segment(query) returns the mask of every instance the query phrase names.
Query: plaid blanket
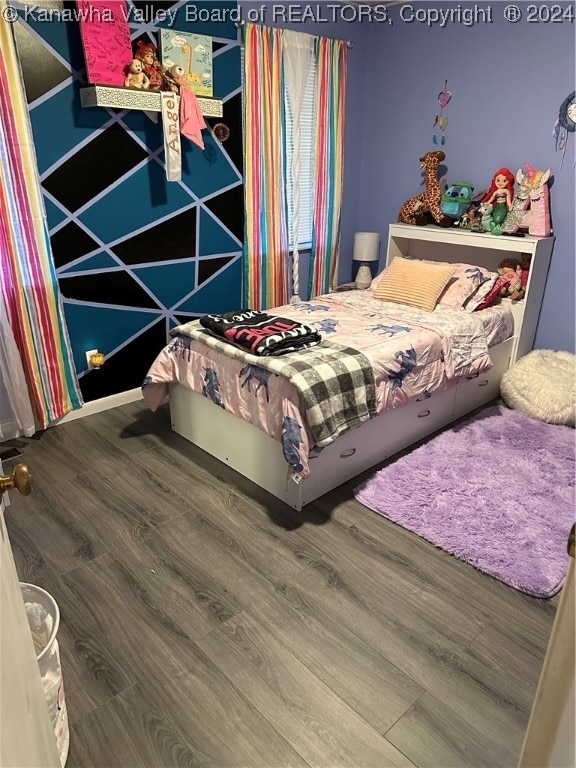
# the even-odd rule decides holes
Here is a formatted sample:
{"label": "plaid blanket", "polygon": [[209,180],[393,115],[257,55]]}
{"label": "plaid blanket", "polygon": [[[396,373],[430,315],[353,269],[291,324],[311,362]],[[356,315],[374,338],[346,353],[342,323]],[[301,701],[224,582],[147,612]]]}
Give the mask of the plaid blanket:
{"label": "plaid blanket", "polygon": [[358,350],[324,340],[315,346],[279,357],[263,357],[254,355],[214,336],[201,327],[198,321],[192,321],[171,330],[171,336],[184,335],[200,341],[241,361],[289,378],[299,393],[309,429],[318,447],[326,446],[346,431],[359,425],[376,415],[377,409],[374,372],[368,358]]}

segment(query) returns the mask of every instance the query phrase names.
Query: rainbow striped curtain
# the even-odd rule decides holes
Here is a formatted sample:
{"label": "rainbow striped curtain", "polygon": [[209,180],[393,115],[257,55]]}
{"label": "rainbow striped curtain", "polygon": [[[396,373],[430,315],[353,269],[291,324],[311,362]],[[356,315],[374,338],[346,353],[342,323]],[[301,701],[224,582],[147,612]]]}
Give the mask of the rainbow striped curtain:
{"label": "rainbow striped curtain", "polygon": [[289,295],[288,278],[289,255],[287,229],[284,109],[284,89],[282,63],[282,33],[279,29],[248,23],[244,26],[245,138],[245,226],[243,292],[244,307],[254,309],[264,309],[287,304]]}
{"label": "rainbow striped curtain", "polygon": [[49,241],[28,112],[22,86],[22,77],[10,25],[4,20],[5,0],[0,0],[0,214],[1,298],[6,304],[8,318],[21,358],[38,426],[42,429],[71,410],[82,405],[82,399],[78,388]]}
{"label": "rainbow striped curtain", "polygon": [[315,130],[317,153],[315,167],[313,229],[308,291],[311,297],[329,292],[333,287],[338,264],[343,175],[344,134],[347,61],[347,44],[343,41],[320,37],[317,41],[316,51],[317,59],[317,119]]}

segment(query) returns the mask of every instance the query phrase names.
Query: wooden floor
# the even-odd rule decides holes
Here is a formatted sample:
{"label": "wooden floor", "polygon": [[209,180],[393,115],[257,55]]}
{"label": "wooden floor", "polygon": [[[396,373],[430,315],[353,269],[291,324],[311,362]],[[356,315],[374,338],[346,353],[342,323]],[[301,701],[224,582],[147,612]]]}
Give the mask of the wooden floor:
{"label": "wooden floor", "polygon": [[[349,483],[296,513],[170,431],[167,407],[152,415],[138,402],[49,429],[35,438],[15,440],[31,470],[34,490],[29,498],[12,493],[6,519],[21,580],[41,585],[54,595],[63,614],[59,638],[71,729],[68,768],[194,766],[198,768],[319,766],[327,768],[409,766],[516,766],[557,603],[530,598],[481,573],[356,503]],[[5,472],[20,459],[8,459]]]}

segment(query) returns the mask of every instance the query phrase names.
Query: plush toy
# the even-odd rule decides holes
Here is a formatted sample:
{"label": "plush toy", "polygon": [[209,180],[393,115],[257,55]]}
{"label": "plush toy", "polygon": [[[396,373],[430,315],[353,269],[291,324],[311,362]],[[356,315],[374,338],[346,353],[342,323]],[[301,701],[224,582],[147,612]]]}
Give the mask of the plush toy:
{"label": "plush toy", "polygon": [[493,207],[491,203],[483,202],[479,207],[478,211],[481,218],[481,222],[483,230],[489,232],[492,224],[492,213]]}
{"label": "plush toy", "polygon": [[137,49],[134,56],[141,61],[143,66],[143,71],[149,79],[149,90],[160,90],[163,83],[163,68],[160,62],[157,58],[157,50],[153,43],[149,42],[147,43],[141,40],[137,40]]}
{"label": "plush toy", "polygon": [[473,232],[482,232],[484,231],[481,224],[481,215],[479,211],[479,204],[474,202],[463,214],[458,222],[458,227]]}
{"label": "plush toy", "polygon": [[522,268],[520,262],[515,258],[506,258],[499,263],[498,267],[499,279],[502,279],[500,293],[502,297],[510,296],[513,292],[522,288]]}
{"label": "plush toy", "polygon": [[508,168],[500,168],[494,175],[492,179],[491,185],[483,201],[493,205],[492,220],[495,225],[502,225],[512,207],[514,184],[514,176]]}
{"label": "plush toy", "polygon": [[441,209],[444,214],[454,220],[460,219],[470,206],[472,201],[474,186],[469,182],[455,182],[444,189],[441,198]]}
{"label": "plush toy", "polygon": [[520,273],[521,283],[520,287],[513,289],[509,296],[514,303],[524,298],[529,275],[530,263],[530,257],[526,255],[523,255],[520,262]]}
{"label": "plush toy", "polygon": [[403,203],[398,216],[398,223],[414,224],[422,226],[429,223],[429,214],[438,226],[452,227],[452,219],[444,214],[441,208],[442,191],[438,179],[438,166],[446,157],[443,151],[426,152],[420,159],[421,169],[425,171],[425,191],[409,199]]}
{"label": "plush toy", "polygon": [[164,86],[165,90],[169,90],[179,94],[180,86],[186,85],[184,74],[184,69],[178,65],[174,65],[164,72]]}
{"label": "plush toy", "polygon": [[514,292],[522,287],[522,268],[520,262],[514,258],[506,258],[499,263],[498,270],[499,275],[490,291],[486,296],[481,304],[477,307],[476,311],[483,309],[497,302],[502,298],[511,296]]}
{"label": "plush toy", "polygon": [[552,233],[548,182],[551,175],[550,169],[544,171],[534,169],[526,162],[526,171],[519,170],[516,177],[518,184],[518,192],[513,202],[513,206],[503,225],[503,233],[513,233],[520,229],[527,228],[530,235],[541,237],[548,237]]}
{"label": "plush toy", "polygon": [[124,87],[128,87],[140,89],[148,89],[151,82],[143,70],[143,62],[136,58],[134,58],[130,64],[128,69],[128,73],[125,79]]}

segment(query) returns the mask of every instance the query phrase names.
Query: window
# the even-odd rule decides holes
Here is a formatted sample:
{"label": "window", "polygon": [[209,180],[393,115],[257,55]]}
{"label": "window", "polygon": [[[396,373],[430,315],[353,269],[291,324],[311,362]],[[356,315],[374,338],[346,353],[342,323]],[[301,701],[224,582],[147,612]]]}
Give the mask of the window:
{"label": "window", "polygon": [[[314,149],[314,126],[316,71],[316,63],[313,59],[306,86],[303,103],[301,108],[300,129],[300,190],[298,236],[298,248],[310,248],[312,240],[314,173],[315,154]],[[293,121],[287,92],[285,88],[284,98],[286,117],[286,166],[287,188],[287,221],[289,245],[291,251],[295,245],[293,233],[294,199],[294,192],[292,180],[292,164],[294,152],[293,127]]]}
{"label": "window", "polygon": [[[307,82],[303,103],[301,108],[300,131],[300,193],[298,239],[298,247],[303,249],[310,248],[312,243],[314,172],[314,127],[316,72],[316,62],[313,58]],[[284,92],[284,99],[286,120],[285,133],[286,140],[287,224],[289,248],[293,249],[295,245],[293,234],[294,194],[292,179],[292,163],[294,151],[293,142],[293,121],[287,91],[285,87]],[[244,46],[241,46],[241,71],[243,77],[244,69]]]}

